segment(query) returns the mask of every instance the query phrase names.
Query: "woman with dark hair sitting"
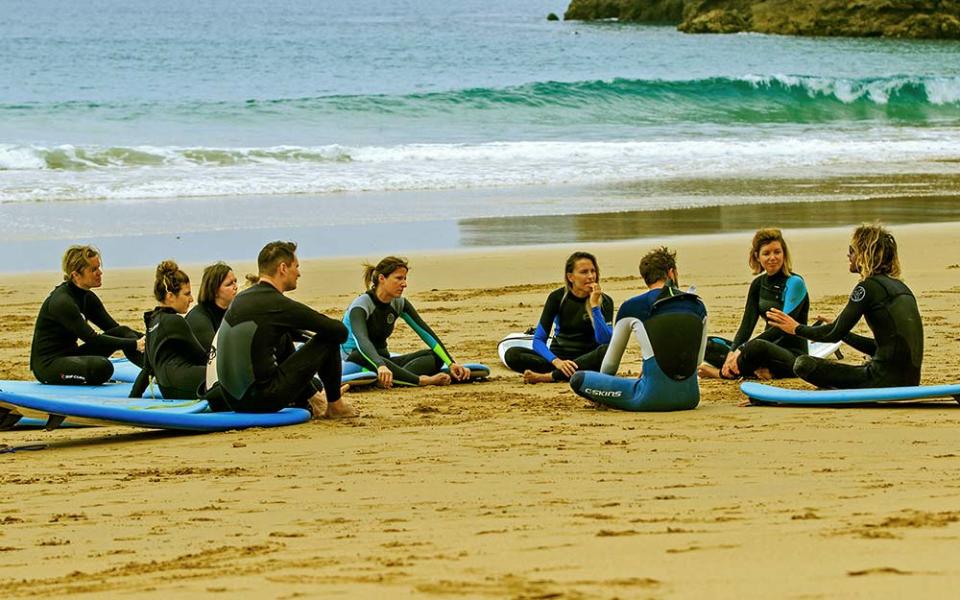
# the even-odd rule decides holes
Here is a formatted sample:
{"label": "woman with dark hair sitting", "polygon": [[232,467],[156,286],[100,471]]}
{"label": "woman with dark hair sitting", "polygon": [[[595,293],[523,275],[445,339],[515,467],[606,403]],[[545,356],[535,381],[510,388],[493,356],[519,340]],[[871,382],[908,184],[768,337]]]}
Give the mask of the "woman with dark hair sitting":
{"label": "woman with dark hair sitting", "polygon": [[[409,386],[448,385],[453,381],[468,381],[471,376],[470,370],[456,362],[435,333],[423,320],[410,301],[403,297],[410,265],[402,258],[388,256],[375,265],[365,264],[363,278],[367,291],[352,302],[342,319],[350,334],[340,349],[344,359],[377,372],[378,382],[382,387],[389,388],[396,384]],[[387,345],[388,338],[392,335],[397,319],[405,321],[427,345],[426,349],[397,356],[391,355]],[[444,366],[448,366],[449,374],[442,372]]]}
{"label": "woman with dark hair sitting", "polygon": [[199,342],[183,317],[193,300],[189,277],[174,261],[168,260],[160,263],[157,268],[154,286],[154,296],[159,303],[157,307],[143,316],[147,330],[145,359],[142,373],[135,384],[131,396],[139,398],[148,383],[147,377],[154,376],[165,399],[194,399],[202,396],[204,392],[208,352]]}
{"label": "woman with dark hair sitting", "polygon": [[206,267],[203,272],[196,305],[186,314],[186,320],[200,344],[209,352],[213,339],[226,311],[237,294],[238,288],[237,278],[230,266],[221,261]]}
{"label": "woman with dark hair sitting", "polygon": [[[599,370],[612,332],[609,324],[613,317],[613,299],[600,290],[600,274],[596,258],[587,252],[575,252],[568,257],[564,269],[564,286],[553,291],[547,298],[535,331],[532,348],[515,347],[505,351],[504,360],[508,367],[523,374],[525,383],[541,383],[566,381],[578,370]],[[553,342],[547,343],[552,330]]]}

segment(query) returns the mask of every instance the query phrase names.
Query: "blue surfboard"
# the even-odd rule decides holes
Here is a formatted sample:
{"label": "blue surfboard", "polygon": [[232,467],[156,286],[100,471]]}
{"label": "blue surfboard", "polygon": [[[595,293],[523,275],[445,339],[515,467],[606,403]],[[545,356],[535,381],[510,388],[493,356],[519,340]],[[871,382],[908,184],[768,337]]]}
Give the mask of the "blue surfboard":
{"label": "blue surfboard", "polygon": [[938,385],[838,390],[793,390],[749,381],[741,384],[740,389],[754,404],[781,404],[817,406],[829,405],[870,404],[874,403],[921,400],[952,397],[960,402],[960,385]]}
{"label": "blue surfboard", "polygon": [[125,358],[112,358],[110,360],[114,368],[114,372],[111,378],[111,381],[131,383],[135,382],[141,370],[142,369]]}
{"label": "blue surfboard", "polygon": [[9,409],[27,417],[44,419],[47,415],[57,415],[82,424],[109,425],[124,425],[137,427],[205,432],[222,431],[255,427],[275,427],[303,423],[310,419],[309,410],[288,408],[275,413],[241,413],[227,412],[211,413],[205,400],[163,401],[135,399],[105,399],[85,398],[55,399],[0,392],[0,407]]}
{"label": "blue surfboard", "polygon": [[[42,384],[34,381],[0,380],[0,392],[8,392],[31,396],[45,397],[57,399],[79,396],[97,398],[127,398],[132,388],[132,383],[107,383],[95,386],[55,385]],[[148,399],[162,399],[162,395],[157,385],[149,386],[142,396]]]}
{"label": "blue surfboard", "polygon": [[[358,385],[375,383],[377,379],[377,373],[350,361],[342,361],[342,382],[346,383],[350,382]],[[462,365],[470,369],[471,373],[470,381],[475,380],[484,379],[488,377],[490,373],[489,367],[479,363],[469,363]],[[450,370],[445,365],[441,371],[447,372]]]}

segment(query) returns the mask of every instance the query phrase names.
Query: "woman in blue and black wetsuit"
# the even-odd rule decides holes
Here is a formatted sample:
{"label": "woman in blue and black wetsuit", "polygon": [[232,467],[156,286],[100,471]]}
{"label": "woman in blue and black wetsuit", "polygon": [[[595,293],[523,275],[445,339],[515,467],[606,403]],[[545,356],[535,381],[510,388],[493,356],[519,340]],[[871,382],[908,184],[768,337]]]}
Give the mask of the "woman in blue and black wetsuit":
{"label": "woman in blue and black wetsuit", "polygon": [[[776,308],[788,314],[799,323],[806,324],[809,310],[809,298],[804,280],[792,271],[789,251],[780,229],[767,228],[758,230],[753,237],[748,263],[755,274],[759,274],[751,283],[740,325],[732,342],[716,337],[709,338],[706,363],[700,372],[701,376],[718,376],[729,379],[745,376],[761,375],[765,378],[794,377],[793,364],[797,357],[808,353],[807,341],[795,335],[789,334],[767,323],[767,311]],[[766,323],[763,332],[750,339],[756,325],[761,316]]]}
{"label": "woman in blue and black wetsuit", "polygon": [[[594,255],[584,252],[574,252],[565,263],[564,286],[555,290],[548,296],[535,332],[532,349],[515,347],[506,351],[504,360],[508,367],[522,374],[526,383],[542,383],[568,380],[578,370],[599,370],[612,332],[609,324],[613,317],[613,299],[600,290],[600,272]],[[552,329],[554,333],[553,343],[547,344]]]}
{"label": "woman in blue and black wetsuit", "polygon": [[[454,381],[466,381],[470,379],[470,370],[455,361],[438,337],[419,315],[411,302],[403,298],[409,267],[405,259],[390,256],[383,259],[375,266],[366,263],[363,278],[367,291],[350,304],[343,319],[349,333],[347,341],[341,348],[343,359],[377,372],[379,384],[386,389],[396,384],[410,386],[447,385]],[[391,355],[386,342],[393,332],[397,319],[403,319],[426,344],[429,348],[402,355]],[[445,365],[450,374],[442,371]]]}
{"label": "woman in blue and black wetsuit", "polygon": [[[834,342],[841,340],[871,357],[864,365],[843,364],[810,356],[801,356],[794,363],[794,374],[821,388],[853,389],[860,388],[914,386],[920,383],[924,344],[923,326],[915,296],[901,279],[897,245],[893,236],[879,225],[862,225],[854,231],[848,253],[850,273],[859,273],[861,279],[852,291],[846,307],[834,321],[817,326],[805,326],[780,310],[770,309],[768,321],[777,328],[813,341]],[[862,317],[873,334],[873,338],[852,334],[851,330]]]}

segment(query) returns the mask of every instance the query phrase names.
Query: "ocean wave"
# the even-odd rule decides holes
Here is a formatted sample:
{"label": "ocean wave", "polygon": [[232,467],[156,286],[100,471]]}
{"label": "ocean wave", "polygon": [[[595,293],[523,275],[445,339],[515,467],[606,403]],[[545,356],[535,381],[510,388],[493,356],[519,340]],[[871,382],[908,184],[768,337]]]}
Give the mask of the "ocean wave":
{"label": "ocean wave", "polygon": [[[853,137],[843,132],[771,136],[760,139],[729,138],[671,139],[598,142],[580,141],[536,141],[469,144],[411,144],[391,146],[337,146],[229,149],[211,148],[127,148],[65,147],[45,148],[14,146],[0,147],[0,164],[8,165],[0,178],[0,203],[106,200],[171,199],[184,197],[271,196],[372,191],[434,190],[541,185],[608,185],[622,182],[678,177],[733,177],[768,172],[783,173],[812,168],[816,170],[889,164],[891,169],[904,161],[936,163],[960,158],[960,146],[953,129],[891,129],[885,133],[862,133]],[[65,154],[82,167],[50,167]]]}
{"label": "ocean wave", "polygon": [[888,119],[911,122],[960,118],[960,77],[893,76],[878,78],[834,78],[784,74],[709,78],[690,80],[624,79],[570,82],[547,81],[497,88],[475,88],[402,95],[339,95],[299,98],[250,99],[243,101],[202,101],[171,103],[72,102],[0,104],[0,117],[19,118],[31,115],[83,115],[96,120],[136,121],[167,118],[222,121],[254,119],[263,122],[340,122],[351,117],[376,118],[403,124],[404,120],[454,122],[472,119],[489,119],[491,112],[518,123],[549,123],[553,125],[577,118],[589,123],[661,124],[665,122],[750,122],[820,122],[838,120]]}
{"label": "ocean wave", "polygon": [[345,162],[352,159],[340,146],[329,146],[313,148],[294,147],[246,148],[216,148],[198,147],[192,148],[147,146],[127,147],[111,147],[62,145],[52,147],[0,144],[0,171],[49,169],[53,170],[82,171],[94,169],[178,166],[215,167],[261,164]]}

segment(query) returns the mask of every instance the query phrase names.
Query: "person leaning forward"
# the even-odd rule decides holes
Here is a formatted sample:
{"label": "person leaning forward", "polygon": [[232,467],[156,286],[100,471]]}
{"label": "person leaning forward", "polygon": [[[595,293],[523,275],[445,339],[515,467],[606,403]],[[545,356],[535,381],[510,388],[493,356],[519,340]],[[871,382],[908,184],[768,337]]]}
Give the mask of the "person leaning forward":
{"label": "person leaning forward", "polygon": [[[215,364],[218,383],[230,408],[237,412],[259,413],[274,412],[288,406],[309,408],[315,417],[356,417],[358,412],[341,397],[341,363],[339,345],[347,340],[347,329],[342,323],[326,316],[301,303],[285,297],[284,293],[296,289],[300,273],[295,242],[275,241],[264,246],[258,257],[259,282],[237,295],[224,316],[215,341]],[[295,349],[294,341],[310,337],[299,349]]]}

